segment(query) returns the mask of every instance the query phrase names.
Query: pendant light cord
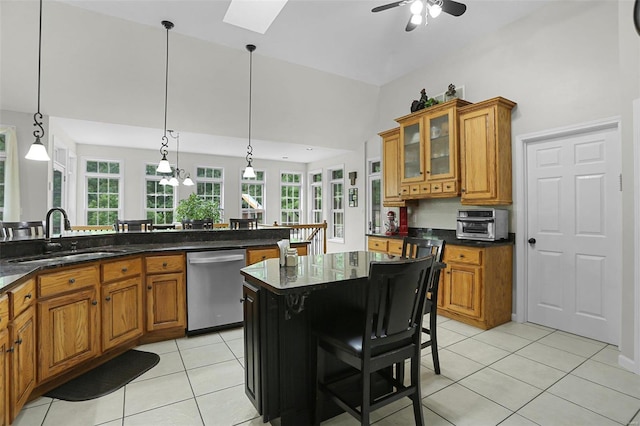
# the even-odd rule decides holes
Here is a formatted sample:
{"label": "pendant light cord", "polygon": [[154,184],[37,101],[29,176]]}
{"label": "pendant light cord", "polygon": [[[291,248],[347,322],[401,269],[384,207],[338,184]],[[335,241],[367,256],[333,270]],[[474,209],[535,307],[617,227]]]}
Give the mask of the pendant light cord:
{"label": "pendant light cord", "polygon": [[246,160],[250,164],[252,160],[253,148],[251,144],[251,139],[252,117],[252,58],[253,52],[257,47],[254,45],[247,45],[246,47],[250,54],[250,64],[249,87],[249,103],[248,126],[248,142]]}
{"label": "pendant light cord", "polygon": [[160,153],[165,157],[168,153],[167,123],[168,99],[168,83],[169,61],[169,31],[174,25],[169,21],[161,21],[166,30],[166,51],[165,74],[165,90],[164,113],[164,133],[162,139],[162,144],[160,149]]}
{"label": "pendant light cord", "polygon": [[37,96],[37,111],[34,115],[34,126],[38,127],[39,129],[34,130],[33,134],[36,138],[40,138],[44,137],[44,129],[42,125],[42,120],[43,116],[40,112],[40,92],[41,82],[40,84],[41,76],[41,57],[42,23],[42,10],[43,0],[40,0],[39,21],[39,27],[38,62],[38,73]]}

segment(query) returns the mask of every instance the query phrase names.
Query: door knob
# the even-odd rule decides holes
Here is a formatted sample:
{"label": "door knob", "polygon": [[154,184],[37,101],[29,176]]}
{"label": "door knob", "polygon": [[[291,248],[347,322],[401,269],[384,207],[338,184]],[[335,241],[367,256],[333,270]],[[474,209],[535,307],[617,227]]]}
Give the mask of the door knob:
{"label": "door knob", "polygon": [[529,244],[534,244],[536,243],[536,239],[532,237],[533,238],[529,238],[528,241]]}

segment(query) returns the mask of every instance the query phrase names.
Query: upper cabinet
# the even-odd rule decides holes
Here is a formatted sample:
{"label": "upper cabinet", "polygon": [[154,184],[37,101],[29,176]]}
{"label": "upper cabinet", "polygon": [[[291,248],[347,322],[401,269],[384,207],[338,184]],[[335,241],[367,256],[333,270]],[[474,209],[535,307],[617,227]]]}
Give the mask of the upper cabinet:
{"label": "upper cabinet", "polygon": [[382,179],[384,191],[383,205],[389,207],[401,207],[405,206],[405,202],[401,199],[400,176],[400,132],[399,128],[395,128],[379,134],[382,138],[382,156],[383,174]]}
{"label": "upper cabinet", "polygon": [[470,104],[464,100],[454,99],[454,100],[407,115],[396,120],[400,125],[400,187],[402,199],[410,199],[436,197],[454,197],[459,195],[459,175],[458,142],[458,108]]}
{"label": "upper cabinet", "polygon": [[502,97],[498,97],[461,108],[459,112],[461,162],[462,166],[461,197],[461,203],[471,205],[507,205],[512,203],[511,134],[511,110],[517,104]]}

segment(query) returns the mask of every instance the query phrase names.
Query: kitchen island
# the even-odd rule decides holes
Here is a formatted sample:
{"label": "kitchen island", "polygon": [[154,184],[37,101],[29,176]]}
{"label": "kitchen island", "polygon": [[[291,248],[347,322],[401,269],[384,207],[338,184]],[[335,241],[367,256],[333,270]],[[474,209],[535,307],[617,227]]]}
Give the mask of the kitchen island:
{"label": "kitchen island", "polygon": [[[396,261],[397,257],[369,251],[357,251],[300,257],[297,266],[280,267],[278,259],[269,259],[241,269],[245,282],[243,291],[245,332],[245,388],[246,392],[265,422],[280,418],[282,426],[312,424],[315,348],[310,329],[315,322],[338,317],[346,311],[364,308],[370,261]],[[327,402],[324,416],[331,417],[341,412],[337,406]],[[342,367],[337,364],[327,366],[329,371],[336,371]]]}

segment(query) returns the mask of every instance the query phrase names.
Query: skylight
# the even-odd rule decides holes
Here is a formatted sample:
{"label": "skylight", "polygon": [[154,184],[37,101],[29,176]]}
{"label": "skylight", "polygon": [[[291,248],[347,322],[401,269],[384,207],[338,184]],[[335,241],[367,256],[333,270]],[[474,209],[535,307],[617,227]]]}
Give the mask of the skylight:
{"label": "skylight", "polygon": [[224,22],[262,34],[266,32],[287,2],[287,0],[232,0],[226,13],[223,19]]}

